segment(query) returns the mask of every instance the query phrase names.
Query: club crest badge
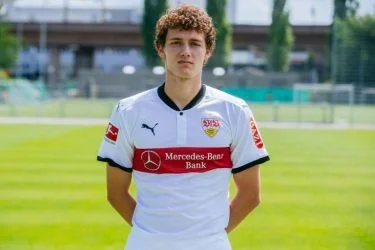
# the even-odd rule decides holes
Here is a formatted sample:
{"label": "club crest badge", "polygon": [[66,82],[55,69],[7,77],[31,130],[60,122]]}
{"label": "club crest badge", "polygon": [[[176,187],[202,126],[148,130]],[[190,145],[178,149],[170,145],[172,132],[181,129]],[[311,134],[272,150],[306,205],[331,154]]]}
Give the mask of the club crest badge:
{"label": "club crest badge", "polygon": [[220,128],[220,120],[215,118],[202,118],[201,121],[201,125],[205,133],[210,137],[214,137],[217,133]]}

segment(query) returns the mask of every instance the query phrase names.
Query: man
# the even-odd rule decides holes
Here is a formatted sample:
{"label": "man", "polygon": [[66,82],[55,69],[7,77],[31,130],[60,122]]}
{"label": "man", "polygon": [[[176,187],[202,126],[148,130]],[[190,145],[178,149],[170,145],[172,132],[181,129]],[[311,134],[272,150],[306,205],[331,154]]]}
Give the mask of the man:
{"label": "man", "polygon": [[[201,83],[203,67],[211,55],[215,45],[215,30],[210,17],[202,10],[191,5],[183,4],[168,12],[158,20],[155,41],[155,46],[166,67],[165,82],[161,86],[121,100],[114,110],[98,155],[98,160],[107,162],[107,186],[108,200],[114,208],[132,228],[125,247],[126,250],[227,250],[231,249],[227,234],[235,228],[260,202],[260,180],[259,165],[269,159],[252,114],[246,103],[242,100],[205,85]],[[231,173],[237,190],[232,200],[228,200],[228,190]],[[132,177],[138,190],[136,199],[128,192]]]}

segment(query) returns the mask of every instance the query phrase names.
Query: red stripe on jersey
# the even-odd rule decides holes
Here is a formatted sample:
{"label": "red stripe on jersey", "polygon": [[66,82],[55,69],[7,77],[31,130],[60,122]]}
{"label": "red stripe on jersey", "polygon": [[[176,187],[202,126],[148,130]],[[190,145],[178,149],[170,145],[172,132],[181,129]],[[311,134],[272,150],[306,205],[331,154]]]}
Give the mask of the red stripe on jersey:
{"label": "red stripe on jersey", "polygon": [[133,161],[133,169],[142,172],[161,174],[172,173],[176,174],[183,173],[201,173],[215,169],[226,168],[232,168],[232,163],[230,155],[230,147],[210,148],[179,147],[181,148],[162,148],[140,149],[135,149]]}

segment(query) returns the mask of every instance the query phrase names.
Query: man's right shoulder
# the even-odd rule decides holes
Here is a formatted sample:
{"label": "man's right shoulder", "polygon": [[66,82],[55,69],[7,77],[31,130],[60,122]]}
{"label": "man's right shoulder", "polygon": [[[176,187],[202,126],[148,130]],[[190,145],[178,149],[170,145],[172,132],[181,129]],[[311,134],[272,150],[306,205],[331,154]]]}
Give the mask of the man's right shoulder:
{"label": "man's right shoulder", "polygon": [[157,92],[156,88],[154,88],[136,94],[122,99],[118,102],[117,106],[117,110],[125,110],[131,107],[137,106],[138,105],[142,105],[142,103],[147,103],[145,102],[153,101]]}

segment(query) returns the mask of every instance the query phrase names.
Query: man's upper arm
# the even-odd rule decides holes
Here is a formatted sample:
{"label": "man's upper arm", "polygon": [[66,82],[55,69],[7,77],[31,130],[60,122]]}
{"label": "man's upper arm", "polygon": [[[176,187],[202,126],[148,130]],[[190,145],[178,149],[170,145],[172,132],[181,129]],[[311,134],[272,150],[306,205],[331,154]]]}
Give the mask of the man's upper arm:
{"label": "man's upper arm", "polygon": [[249,193],[251,197],[255,197],[260,196],[260,169],[259,165],[257,165],[242,171],[235,174],[233,174],[233,179],[235,184],[237,188],[237,192],[245,192]]}
{"label": "man's upper arm", "polygon": [[128,192],[131,182],[132,174],[119,168],[111,166],[108,163],[106,168],[107,188],[107,193],[109,197],[123,194],[124,192]]}

